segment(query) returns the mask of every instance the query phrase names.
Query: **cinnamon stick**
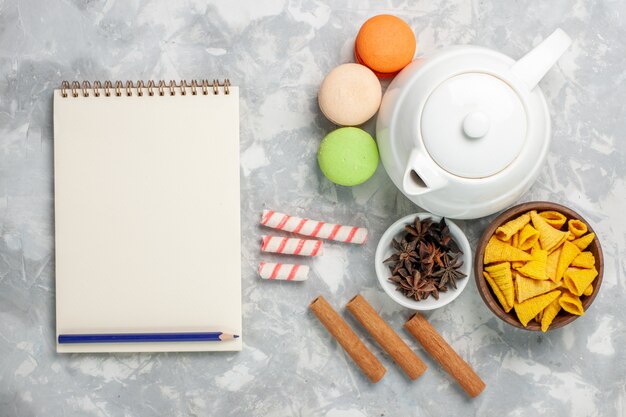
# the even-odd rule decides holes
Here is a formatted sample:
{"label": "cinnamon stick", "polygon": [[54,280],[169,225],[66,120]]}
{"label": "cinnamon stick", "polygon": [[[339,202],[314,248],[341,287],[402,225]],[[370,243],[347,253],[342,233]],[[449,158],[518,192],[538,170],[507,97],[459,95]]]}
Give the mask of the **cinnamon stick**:
{"label": "cinnamon stick", "polygon": [[368,302],[361,295],[357,295],[349,301],[346,307],[351,313],[371,335],[376,341],[395,361],[400,366],[410,379],[415,380],[426,371],[427,366],[392,329],[380,316]]}
{"label": "cinnamon stick", "polygon": [[469,365],[464,361],[420,313],[416,313],[403,325],[434,358],[459,384],[471,397],[477,397],[485,388],[485,384]]}
{"label": "cinnamon stick", "polygon": [[333,336],[346,352],[365,374],[372,383],[376,383],[384,376],[386,369],[382,364],[363,343],[356,334],[326,300],[323,296],[319,296],[311,302],[309,307],[315,315],[328,331]]}

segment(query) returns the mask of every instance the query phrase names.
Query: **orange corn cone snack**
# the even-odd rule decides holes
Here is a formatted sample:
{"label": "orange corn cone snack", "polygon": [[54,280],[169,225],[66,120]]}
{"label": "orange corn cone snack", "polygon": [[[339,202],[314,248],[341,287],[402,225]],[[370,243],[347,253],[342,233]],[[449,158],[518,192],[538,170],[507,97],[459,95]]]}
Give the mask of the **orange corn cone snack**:
{"label": "orange corn cone snack", "polygon": [[535,210],[530,212],[531,218],[534,227],[539,233],[539,240],[542,248],[550,253],[561,245],[567,239],[567,233],[556,229],[548,224],[545,219],[537,214]]}
{"label": "orange corn cone snack", "polygon": [[565,272],[572,262],[580,253],[580,251],[577,246],[566,240],[561,249],[561,253],[557,264],[556,277],[557,281],[560,281],[562,279]]}
{"label": "orange corn cone snack", "polygon": [[526,213],[512,220],[497,228],[495,234],[500,240],[506,241],[510,239],[516,233],[522,229],[525,225],[529,223],[530,219],[530,214]]}
{"label": "orange corn cone snack", "polygon": [[578,238],[587,233],[588,228],[586,224],[579,220],[572,219],[568,221],[568,231],[577,238]]}
{"label": "orange corn cone snack", "polygon": [[507,303],[506,297],[504,295],[501,291],[498,286],[488,273],[483,271],[483,275],[489,284],[497,298],[504,310],[508,313],[513,307]]}
{"label": "orange corn cone snack", "polygon": [[566,311],[572,314],[582,316],[580,315],[584,315],[584,310],[581,302],[578,296],[572,294],[568,292],[564,292],[562,296],[559,299],[559,303],[562,308]]}
{"label": "orange corn cone snack", "polygon": [[591,269],[568,268],[564,275],[564,283],[567,289],[575,295],[578,296],[582,295],[585,290],[593,281],[598,274],[597,270],[595,268]]}
{"label": "orange corn cone snack", "polygon": [[526,224],[520,232],[519,235],[519,242],[517,247],[522,250],[526,251],[531,249],[539,239],[539,232],[529,224]]}
{"label": "orange corn cone snack", "polygon": [[585,250],[594,239],[595,237],[595,233],[589,233],[585,235],[572,241],[572,243],[576,245],[581,251]]}
{"label": "orange corn cone snack", "polygon": [[561,228],[565,223],[567,219],[565,215],[556,211],[544,211],[538,214],[543,217],[548,224],[557,229],[561,229]]}
{"label": "orange corn cone snack", "polygon": [[544,294],[558,287],[559,284],[550,280],[538,280],[524,277],[524,276],[517,274],[515,278],[515,293],[518,304],[522,302],[539,295]]}
{"label": "orange corn cone snack", "polygon": [[504,297],[508,306],[512,306],[514,303],[514,289],[512,273],[510,263],[506,262],[486,267],[485,270],[493,280]]}
{"label": "orange corn cone snack", "polygon": [[591,252],[587,251],[578,254],[578,256],[572,261],[571,266],[581,268],[587,268],[592,269],[595,265],[595,258]]}
{"label": "orange corn cone snack", "polygon": [[515,248],[510,245],[503,242],[494,236],[492,236],[485,248],[484,257],[484,264],[488,264],[496,262],[524,261],[528,261],[532,259],[531,255],[530,255],[525,252]]}
{"label": "orange corn cone snack", "polygon": [[561,309],[558,297],[544,309],[543,312],[541,322],[541,330],[545,333]]}
{"label": "orange corn cone snack", "polygon": [[515,305],[515,311],[522,325],[526,327],[529,321],[533,319],[536,315],[556,299],[557,299],[562,292],[558,290],[551,291],[552,292],[535,297]]}
{"label": "orange corn cone snack", "polygon": [[556,277],[558,275],[556,274],[558,262],[562,250],[562,246],[548,255],[546,269],[546,274],[548,278],[555,282],[559,282]]}
{"label": "orange corn cone snack", "polygon": [[532,256],[532,259],[524,264],[522,267],[515,269],[521,273],[528,277],[539,280],[547,280],[547,258],[548,254],[547,251],[540,249],[533,249],[531,256]]}

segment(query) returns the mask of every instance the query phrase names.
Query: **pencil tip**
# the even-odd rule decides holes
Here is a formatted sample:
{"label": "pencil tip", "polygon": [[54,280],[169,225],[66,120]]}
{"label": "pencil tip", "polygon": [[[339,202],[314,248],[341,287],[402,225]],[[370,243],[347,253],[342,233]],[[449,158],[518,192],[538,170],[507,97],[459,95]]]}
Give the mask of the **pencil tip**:
{"label": "pencil tip", "polygon": [[239,338],[239,335],[233,335],[233,337],[234,339]]}

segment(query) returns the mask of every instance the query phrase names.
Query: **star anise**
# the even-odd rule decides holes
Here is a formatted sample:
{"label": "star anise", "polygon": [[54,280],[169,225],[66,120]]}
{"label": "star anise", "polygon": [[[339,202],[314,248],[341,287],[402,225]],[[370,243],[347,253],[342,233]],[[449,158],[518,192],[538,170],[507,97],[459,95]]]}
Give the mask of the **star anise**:
{"label": "star anise", "polygon": [[440,291],[437,286],[433,281],[430,281],[429,284],[428,289],[423,292],[424,296],[423,299],[424,299],[428,298],[431,294],[437,301],[439,298],[439,291]]}
{"label": "star anise", "polygon": [[[439,292],[435,283],[431,279],[425,278],[421,278],[417,287],[416,295],[415,299],[419,301],[428,298],[432,294],[436,300],[439,298]],[[419,274],[418,270],[415,275]]]}
{"label": "star anise", "polygon": [[411,297],[415,294],[415,290],[414,286],[415,280],[413,275],[408,273],[407,269],[401,268],[393,276],[388,279],[397,285],[397,290],[402,292],[409,297]]}
{"label": "star anise", "polygon": [[389,280],[397,285],[397,291],[401,292],[408,297],[418,300],[424,299],[433,294],[436,299],[438,299],[439,290],[432,280],[422,277],[420,272],[416,270],[411,276],[405,269],[399,270],[397,275],[390,277]]}
{"label": "star anise", "polygon": [[434,252],[433,261],[434,259],[434,264],[439,267],[443,267],[444,265],[444,258],[447,256],[445,251],[443,251],[439,248],[436,248]]}
{"label": "star anise", "polygon": [[405,228],[406,232],[417,242],[421,242],[432,233],[431,228],[433,224],[432,219],[428,218],[421,221],[417,216],[413,224],[414,225],[406,225]]}
{"label": "star anise", "polygon": [[416,262],[418,255],[416,249],[417,241],[406,242],[408,241],[404,238],[399,242],[393,238],[392,245],[398,252],[383,261],[385,263],[392,263],[396,265],[392,269],[392,273],[395,273],[399,267],[403,267],[409,271],[413,269],[412,264]]}
{"label": "star anise", "polygon": [[438,225],[439,226],[433,230],[437,230],[437,238],[443,251],[447,252],[458,253],[462,253],[456,242],[452,238],[449,229],[445,221],[445,218],[442,218]]}
{"label": "star anise", "polygon": [[443,254],[436,246],[434,243],[429,242],[427,243],[421,242],[419,249],[419,254],[421,266],[422,271],[426,273],[427,275],[431,275],[436,265],[441,266],[441,258]]}
{"label": "star anise", "polygon": [[461,254],[457,252],[457,254],[451,257],[446,255],[444,258],[444,263],[443,267],[433,274],[433,277],[439,278],[439,282],[438,286],[441,288],[449,283],[455,290],[457,288],[456,284],[456,280],[460,278],[466,277],[466,275],[458,269],[463,265],[463,261],[460,258]]}
{"label": "star anise", "polygon": [[391,244],[395,252],[383,262],[389,266],[391,274],[389,280],[395,284],[398,290],[408,297],[418,300],[424,300],[432,295],[435,299],[439,299],[439,293],[447,291],[449,287],[456,288],[456,280],[467,276],[459,270],[463,264],[458,246],[451,236],[450,231],[445,219],[435,223],[430,219],[421,220],[417,217],[414,222],[405,226],[405,235],[399,240],[393,239]]}

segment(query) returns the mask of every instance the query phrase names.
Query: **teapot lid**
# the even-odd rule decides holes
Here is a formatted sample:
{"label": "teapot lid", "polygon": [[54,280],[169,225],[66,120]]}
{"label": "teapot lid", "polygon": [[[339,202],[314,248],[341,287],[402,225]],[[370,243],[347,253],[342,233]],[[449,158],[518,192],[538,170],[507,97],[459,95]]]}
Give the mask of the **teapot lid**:
{"label": "teapot lid", "polygon": [[424,105],[420,126],[423,142],[428,152],[437,164],[443,169],[454,175],[472,179],[489,177],[503,170],[516,159],[523,147],[527,131],[527,118],[524,106],[516,91],[503,80],[495,76],[485,73],[474,72],[457,75],[442,82],[430,95]]}

